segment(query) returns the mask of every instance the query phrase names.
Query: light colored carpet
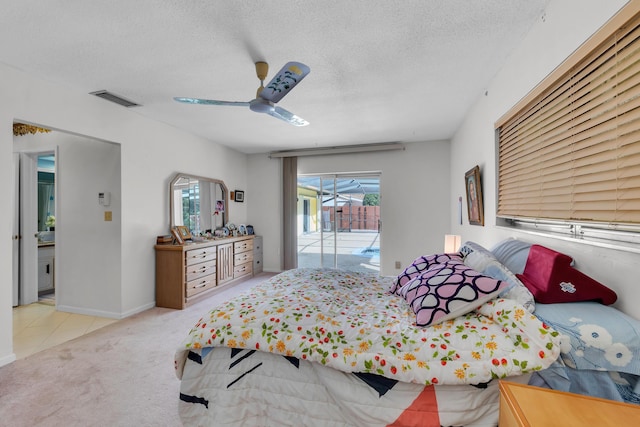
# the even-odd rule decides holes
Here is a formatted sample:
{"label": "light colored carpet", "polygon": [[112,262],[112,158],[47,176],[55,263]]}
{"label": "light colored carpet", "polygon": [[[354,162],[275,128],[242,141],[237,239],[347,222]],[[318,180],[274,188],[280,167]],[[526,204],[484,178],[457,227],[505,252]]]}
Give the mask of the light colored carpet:
{"label": "light colored carpet", "polygon": [[192,326],[215,304],[244,291],[272,276],[270,273],[263,273],[250,280],[225,290],[184,310],[154,308],[115,323],[78,338],[0,368],[0,425],[20,427],[25,426],[123,426],[182,426],[178,414],[179,382],[174,373],[173,355]]}

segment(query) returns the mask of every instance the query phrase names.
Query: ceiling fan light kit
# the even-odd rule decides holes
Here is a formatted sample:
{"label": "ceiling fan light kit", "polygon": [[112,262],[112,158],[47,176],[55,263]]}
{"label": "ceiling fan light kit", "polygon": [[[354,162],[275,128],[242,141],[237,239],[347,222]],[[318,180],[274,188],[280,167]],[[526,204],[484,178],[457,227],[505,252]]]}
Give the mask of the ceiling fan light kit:
{"label": "ceiling fan light kit", "polygon": [[267,114],[284,121],[295,126],[307,126],[309,122],[294,114],[280,107],[275,105],[286,95],[310,72],[310,68],[304,64],[297,62],[288,62],[269,82],[265,87],[263,83],[268,73],[268,64],[265,62],[255,62],[256,74],[261,83],[257,91],[256,98],[250,101],[244,102],[224,101],[195,98],[175,97],[174,100],[184,103],[193,104],[211,105],[232,106],[248,106],[251,111]]}

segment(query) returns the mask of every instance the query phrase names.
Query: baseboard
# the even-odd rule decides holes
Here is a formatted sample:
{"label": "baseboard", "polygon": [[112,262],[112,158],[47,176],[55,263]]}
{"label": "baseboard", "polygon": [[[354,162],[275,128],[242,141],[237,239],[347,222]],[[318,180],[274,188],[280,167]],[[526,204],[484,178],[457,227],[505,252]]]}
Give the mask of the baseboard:
{"label": "baseboard", "polygon": [[127,311],[123,313],[121,318],[125,318],[136,314],[150,309],[155,307],[156,306],[155,301],[154,302],[148,303],[133,309]]}
{"label": "baseboard", "polygon": [[116,319],[120,320],[143,311],[150,309],[155,307],[155,301],[138,307],[123,313],[112,312],[100,310],[81,308],[83,307],[77,307],[61,305],[57,305],[56,308],[59,311],[69,312],[71,313]]}
{"label": "baseboard", "polygon": [[7,365],[15,361],[16,360],[16,356],[15,353],[11,353],[3,357],[0,357],[0,367],[3,366]]}
{"label": "baseboard", "polygon": [[120,313],[113,312],[93,309],[89,309],[81,307],[77,307],[58,304],[56,306],[56,310],[59,311],[85,315],[100,317],[115,319],[121,319],[122,317]]}

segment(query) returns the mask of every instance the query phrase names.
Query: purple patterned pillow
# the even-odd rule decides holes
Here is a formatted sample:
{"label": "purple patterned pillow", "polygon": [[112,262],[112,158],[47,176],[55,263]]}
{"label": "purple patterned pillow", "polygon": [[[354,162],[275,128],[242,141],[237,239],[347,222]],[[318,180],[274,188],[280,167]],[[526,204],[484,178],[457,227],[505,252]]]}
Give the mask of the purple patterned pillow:
{"label": "purple patterned pillow", "polygon": [[399,291],[399,295],[403,296],[409,304],[416,315],[416,324],[423,327],[435,324],[466,314],[499,294],[501,290],[508,286],[508,283],[481,274],[462,263],[452,261],[442,265],[435,265],[417,277],[405,284]]}
{"label": "purple patterned pillow", "polygon": [[456,253],[454,254],[435,254],[426,256],[422,256],[418,258],[399,275],[395,278],[390,291],[393,294],[399,295],[398,290],[404,285],[434,265],[444,263],[453,260],[463,261],[461,255]]}

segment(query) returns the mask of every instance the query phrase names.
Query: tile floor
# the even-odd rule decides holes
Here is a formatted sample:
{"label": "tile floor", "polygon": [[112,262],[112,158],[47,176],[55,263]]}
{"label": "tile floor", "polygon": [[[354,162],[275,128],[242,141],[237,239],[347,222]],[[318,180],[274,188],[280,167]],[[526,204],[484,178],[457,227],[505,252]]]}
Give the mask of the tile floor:
{"label": "tile floor", "polygon": [[26,306],[20,306],[13,309],[13,347],[17,359],[21,359],[38,352],[73,339],[117,321],[113,319],[56,311],[54,303],[50,300],[43,300]]}

